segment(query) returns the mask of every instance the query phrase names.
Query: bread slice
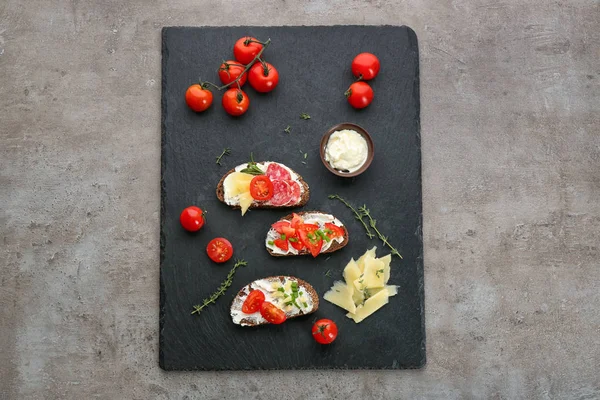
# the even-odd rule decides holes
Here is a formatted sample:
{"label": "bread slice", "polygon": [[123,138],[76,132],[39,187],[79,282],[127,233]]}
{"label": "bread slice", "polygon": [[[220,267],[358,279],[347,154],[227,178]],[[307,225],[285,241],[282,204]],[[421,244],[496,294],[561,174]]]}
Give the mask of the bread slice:
{"label": "bread slice", "polygon": [[[334,241],[328,249],[320,254],[325,254],[334,252],[344,247],[348,244],[349,240],[349,233],[345,225],[342,225],[343,230],[344,228],[345,233],[343,237],[343,241],[339,243]],[[270,248],[266,247],[267,250],[271,256],[278,257],[296,256],[296,254],[289,253],[287,254],[280,254],[274,253]],[[302,216],[301,217],[307,214],[319,214],[332,215],[321,211],[302,211],[295,214]],[[309,255],[311,254],[309,250],[305,248],[299,251],[297,255]],[[286,220],[291,221],[293,217],[293,214],[288,214],[276,222]]]}
{"label": "bread slice", "polygon": [[271,294],[265,288],[273,283],[278,282],[283,285],[288,281],[297,281],[299,292],[305,292],[303,295],[307,297],[309,307],[302,310],[294,307],[292,311],[286,311],[286,315],[287,319],[295,318],[304,315],[308,315],[314,313],[319,308],[319,296],[313,287],[307,282],[301,279],[291,276],[272,276],[257,280],[252,282],[241,289],[233,300],[230,311],[233,322],[242,326],[252,326],[265,325],[270,324],[258,312],[253,314],[244,314],[241,310],[242,306],[248,295],[251,291],[257,289],[262,290],[266,297],[266,301],[270,301],[278,306],[283,300],[277,299],[273,299]]}
{"label": "bread slice", "polygon": [[[305,205],[308,201],[310,197],[310,190],[308,184],[304,180],[300,174],[290,168],[286,166],[284,166],[297,175],[299,179],[299,183],[302,188],[302,194],[300,199],[298,203],[290,205],[277,206],[269,205],[262,203],[256,201],[251,204],[250,209],[256,208],[271,209],[277,209],[288,208],[301,207]],[[221,202],[225,203],[224,194],[224,189],[223,185],[225,180],[231,173],[235,172],[235,168],[227,172],[221,179],[217,185],[216,192],[216,196]],[[242,208],[238,205],[230,205],[231,208],[236,209]],[[272,162],[270,161],[265,161],[261,163]],[[285,165],[281,163],[277,164]]]}

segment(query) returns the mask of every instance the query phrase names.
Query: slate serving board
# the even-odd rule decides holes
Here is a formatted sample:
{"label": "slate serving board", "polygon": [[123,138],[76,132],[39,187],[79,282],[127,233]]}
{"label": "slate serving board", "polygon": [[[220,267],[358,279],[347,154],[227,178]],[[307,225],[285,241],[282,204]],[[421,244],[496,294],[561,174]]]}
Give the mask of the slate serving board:
{"label": "slate serving board", "polygon": [[[425,357],[420,136],[419,70],[417,36],[410,28],[386,26],[349,26],[303,27],[173,27],[162,29],[162,150],[160,268],[160,366],[167,370],[211,370],[360,368],[383,369],[418,368],[424,365]],[[291,320],[279,326],[244,328],[232,324],[228,308],[237,291],[252,280],[273,275],[294,275],[311,283],[322,297],[335,280],[342,279],[342,270],[351,257],[357,257],[376,244],[380,257],[388,253],[378,239],[368,240],[362,226],[342,204],[326,197],[335,192],[357,206],[367,203],[380,229],[400,251],[404,259],[393,258],[390,283],[400,285],[399,293],[384,307],[359,325],[345,317],[345,311],[323,300],[316,314]],[[216,200],[215,185],[226,171],[248,160],[252,151],[256,160],[281,161],[301,174],[311,187],[311,198],[304,210],[322,210],[338,216],[350,230],[350,244],[339,252],[317,258],[307,257],[277,258],[269,256],[263,245],[268,226],[291,211],[251,210],[244,216]],[[222,59],[232,58],[232,45],[239,37],[248,35],[273,40],[264,57],[278,68],[281,80],[273,93],[262,95],[245,86],[251,102],[249,112],[241,118],[228,117],[220,105],[221,94],[216,92],[213,106],[206,113],[193,113],[185,104],[184,91],[200,77],[218,83],[216,71]],[[374,162],[364,174],[351,180],[337,177],[326,170],[319,158],[319,141],[326,130],[339,122],[354,122],[371,132],[375,147]],[[376,96],[370,107],[358,112],[349,106],[342,94],[353,80],[349,66],[354,56],[366,50],[379,56],[382,67],[379,76],[371,82]],[[230,239],[235,249],[234,258],[245,258],[249,266],[239,269],[229,292],[198,315],[190,315],[192,309],[219,286],[233,264],[233,259],[224,265],[213,264],[204,252],[208,242],[219,235]],[[338,324],[340,335],[333,345],[321,346],[313,341],[309,330],[315,318],[331,318]],[[198,205],[209,211],[205,227],[196,234],[185,233],[178,221],[179,213],[188,205]],[[223,158],[223,166],[216,165],[215,158],[226,147],[231,147],[231,155]],[[311,120],[299,119],[300,113],[309,113]],[[291,134],[283,131],[290,124]]]}

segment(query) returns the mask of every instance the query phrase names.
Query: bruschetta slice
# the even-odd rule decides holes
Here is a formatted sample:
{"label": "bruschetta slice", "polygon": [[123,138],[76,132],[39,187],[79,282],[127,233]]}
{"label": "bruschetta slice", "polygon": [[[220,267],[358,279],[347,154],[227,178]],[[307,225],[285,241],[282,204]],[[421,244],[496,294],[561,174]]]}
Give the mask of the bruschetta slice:
{"label": "bruschetta slice", "polygon": [[272,276],[254,281],[241,289],[232,302],[230,314],[234,323],[243,326],[252,326],[281,323],[288,319],[310,314],[316,312],[319,306],[319,296],[311,285],[304,280],[291,276]]}
{"label": "bruschetta slice", "polygon": [[311,255],[316,258],[319,254],[334,252],[346,246],[349,240],[349,235],[348,231],[341,221],[332,215],[319,211],[306,211],[304,212],[294,213],[284,217],[272,225],[266,236],[265,243],[266,248],[270,255],[278,257],[282,256]]}
{"label": "bruschetta slice", "polygon": [[263,162],[251,162],[239,165],[225,174],[218,183],[216,193],[219,200],[236,209],[240,208],[243,216],[249,208],[286,208],[299,207],[305,205],[309,199],[310,193],[308,185],[300,175],[288,167],[280,163],[269,161]]}

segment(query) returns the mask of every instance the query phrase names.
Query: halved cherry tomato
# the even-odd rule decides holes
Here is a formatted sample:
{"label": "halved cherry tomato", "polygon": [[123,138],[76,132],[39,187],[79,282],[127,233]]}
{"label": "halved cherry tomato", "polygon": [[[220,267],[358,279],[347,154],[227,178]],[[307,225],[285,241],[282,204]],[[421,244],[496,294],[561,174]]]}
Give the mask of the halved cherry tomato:
{"label": "halved cherry tomato", "polygon": [[318,343],[323,344],[329,344],[333,342],[336,338],[338,333],[338,329],[336,325],[332,320],[326,319],[322,319],[317,321],[316,321],[312,328],[312,333],[313,337]]}
{"label": "halved cherry tomato", "polygon": [[289,232],[291,229],[295,234],[295,229],[291,228],[290,223],[290,221],[284,220],[283,221],[279,221],[275,223],[271,226],[277,233],[281,234],[285,234],[287,235],[289,233],[284,233],[284,229]]}
{"label": "halved cherry tomato", "polygon": [[297,229],[303,224],[303,220],[302,217],[295,213],[293,213],[293,216],[291,222],[291,227],[295,229]]}
{"label": "halved cherry tomato", "polygon": [[251,314],[259,311],[260,307],[265,300],[265,294],[260,290],[252,290],[247,297],[242,306],[242,312],[247,314]]}
{"label": "halved cherry tomato", "polygon": [[237,88],[230,88],[223,94],[222,101],[222,105],[227,113],[233,116],[240,116],[244,114],[248,109],[250,102],[249,98],[245,92]]}
{"label": "halved cherry tomato", "polygon": [[[337,237],[343,237],[346,233],[344,229],[332,223],[325,223],[325,227],[324,232],[330,239],[333,239]],[[329,232],[327,231],[331,231],[331,233]]]}
{"label": "halved cherry tomato", "polygon": [[304,247],[304,245],[300,239],[300,238],[297,232],[296,232],[294,236],[290,236],[289,235],[288,240],[293,248],[299,251],[303,249]]}
{"label": "halved cherry tomato", "polygon": [[273,324],[280,324],[284,322],[287,318],[285,312],[273,304],[265,300],[260,307],[260,312],[263,318],[264,318],[269,322]]}
{"label": "halved cherry tomato", "polygon": [[251,63],[263,47],[262,43],[256,43],[259,41],[253,37],[243,37],[238,39],[234,45],[233,52],[234,56],[236,60],[243,64],[247,64]]}
{"label": "halved cherry tomato", "polygon": [[188,231],[193,232],[197,231],[202,228],[205,222],[204,214],[202,210],[195,206],[191,206],[184,209],[180,215],[180,222],[183,228]]}
{"label": "halved cherry tomato", "polygon": [[289,244],[287,238],[285,239],[280,238],[273,241],[274,245],[284,251],[288,251],[289,247]]}
{"label": "halved cherry tomato", "polygon": [[265,62],[258,62],[252,66],[248,72],[248,79],[251,86],[258,92],[265,93],[272,91],[277,86],[279,79],[279,75],[277,70],[272,64]]}
{"label": "halved cherry tomato", "polygon": [[360,53],[352,60],[351,68],[353,75],[360,79],[367,80],[372,79],[376,77],[380,69],[380,62],[378,58],[374,55],[370,53]]}
{"label": "halved cherry tomato", "polygon": [[305,224],[297,230],[301,241],[308,248],[310,252],[313,257],[317,257],[321,250],[323,243],[323,239],[313,232],[319,229],[317,225],[309,224]]}
{"label": "halved cherry tomato", "polygon": [[213,95],[211,91],[203,87],[199,84],[192,84],[187,90],[185,94],[185,99],[187,104],[193,111],[200,112],[204,111],[209,108],[212,103],[213,99]]}
{"label": "halved cherry tomato", "polygon": [[373,90],[370,85],[365,82],[360,81],[354,83],[350,85],[349,89],[344,93],[347,99],[351,106],[357,109],[361,109],[366,107],[372,102],[374,95]]}
{"label": "halved cherry tomato", "polygon": [[[246,68],[237,61],[233,60],[229,60],[222,63],[218,70],[218,74],[221,81],[224,85],[228,84],[236,80],[244,71]],[[247,74],[243,74],[239,81],[240,86],[243,86],[246,82],[247,78]],[[236,87],[236,84],[232,85]]]}
{"label": "halved cherry tomato", "polygon": [[215,262],[220,263],[226,262],[232,257],[233,253],[233,248],[231,244],[227,239],[223,238],[214,238],[207,246],[207,253],[210,259]]}
{"label": "halved cherry tomato", "polygon": [[272,198],[274,193],[274,189],[273,184],[269,178],[265,175],[258,175],[253,178],[250,183],[250,194],[255,200],[264,201],[268,200]]}

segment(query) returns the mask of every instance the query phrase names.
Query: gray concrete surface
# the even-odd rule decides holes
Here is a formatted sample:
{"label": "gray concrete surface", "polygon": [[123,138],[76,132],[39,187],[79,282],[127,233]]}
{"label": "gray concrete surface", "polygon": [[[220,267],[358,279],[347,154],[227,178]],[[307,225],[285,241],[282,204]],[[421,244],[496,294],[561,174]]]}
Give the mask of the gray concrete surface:
{"label": "gray concrete surface", "polygon": [[[377,399],[600,399],[600,10],[598,1],[497,0],[315,1],[113,1],[4,0],[0,2],[0,150],[1,254],[0,399],[186,399],[346,398]],[[198,373],[165,373],[158,368],[158,284],[160,29],[166,25],[245,25],[320,24],[407,24],[417,31],[421,48],[425,266],[428,366],[422,371],[353,371]]]}

